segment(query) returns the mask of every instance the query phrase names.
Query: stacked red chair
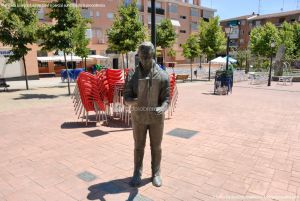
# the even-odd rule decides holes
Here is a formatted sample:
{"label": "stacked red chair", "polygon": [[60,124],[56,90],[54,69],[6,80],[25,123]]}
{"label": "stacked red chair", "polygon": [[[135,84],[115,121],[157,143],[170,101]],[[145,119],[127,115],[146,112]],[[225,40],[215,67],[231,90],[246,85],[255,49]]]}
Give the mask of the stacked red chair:
{"label": "stacked red chair", "polygon": [[88,114],[91,110],[92,111],[96,112],[96,116],[97,120],[99,115],[100,118],[101,112],[105,114],[106,108],[106,106],[103,99],[101,98],[100,93],[101,95],[101,90],[99,86],[99,79],[95,76],[89,73],[85,72],[84,72],[79,75],[79,76],[77,80],[77,86],[81,102],[81,104],[78,104],[76,114],[79,110],[79,118],[83,110],[84,115],[86,118],[86,124],[87,126],[88,118]]}
{"label": "stacked red chair", "polygon": [[178,96],[178,92],[176,82],[176,78],[175,73],[173,73],[169,75],[170,85],[170,103],[168,111],[168,118],[170,118],[170,117],[173,113],[175,109],[176,104]]}
{"label": "stacked red chair", "polygon": [[111,111],[113,111],[113,117],[119,116],[121,120],[130,123],[130,108],[124,104],[123,94],[125,81],[129,71],[129,68],[123,74],[123,70],[119,69],[116,70],[112,69],[104,69],[94,75],[86,72],[82,72],[79,76],[72,96],[75,110],[75,114],[78,114],[78,118],[80,118],[82,114],[86,117],[86,126],[88,121],[88,113],[92,111],[96,113],[96,121],[99,117],[99,122],[103,118],[106,123],[108,122],[107,115],[111,115]]}
{"label": "stacked red chair", "polygon": [[113,98],[115,90],[115,87],[119,85],[124,85],[125,81],[124,80],[124,76],[122,70],[123,69],[107,69],[106,71],[106,75],[109,87],[109,91],[108,95],[109,103],[113,103]]}

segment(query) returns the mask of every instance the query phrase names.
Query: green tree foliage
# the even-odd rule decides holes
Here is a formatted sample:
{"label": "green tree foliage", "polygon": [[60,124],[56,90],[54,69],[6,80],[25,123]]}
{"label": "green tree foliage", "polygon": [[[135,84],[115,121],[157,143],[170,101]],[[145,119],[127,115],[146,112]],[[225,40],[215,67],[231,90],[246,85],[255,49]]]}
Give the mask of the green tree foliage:
{"label": "green tree foliage", "polygon": [[176,57],[176,51],[173,49],[169,49],[169,50],[167,54],[169,57],[174,58]]}
{"label": "green tree foliage", "polygon": [[285,58],[286,60],[290,60],[294,58],[295,48],[296,48],[294,38],[294,28],[292,24],[285,22],[282,25],[281,29],[279,29],[280,44],[282,44],[284,45],[286,49],[285,50]]}
{"label": "green tree foliage", "polygon": [[[260,26],[255,28],[251,31],[250,40],[250,47],[251,51],[254,55],[259,56],[270,57],[271,55],[275,55],[279,45],[280,41],[278,30],[273,24],[268,22],[264,26]],[[276,47],[272,48],[271,47],[271,43],[274,42]]]}
{"label": "green tree foliage", "polygon": [[293,39],[295,47],[294,52],[293,54],[297,57],[299,58],[300,56],[300,23],[293,23],[293,27],[294,39]]}
{"label": "green tree foliage", "polygon": [[[145,37],[145,30],[143,25],[139,19],[139,13],[138,9],[136,5],[136,0],[127,6],[121,6],[118,10],[118,15],[115,15],[113,24],[110,29],[107,30],[109,49],[117,51],[122,54],[123,60],[124,62],[124,54],[137,49],[138,45],[144,41]],[[127,65],[128,67],[128,60]],[[124,64],[123,67],[124,69]]]}
{"label": "green tree foliage", "polygon": [[24,67],[26,84],[26,89],[29,89],[28,85],[27,72],[25,58],[26,54],[32,49],[27,46],[34,43],[35,43],[37,39],[36,33],[38,28],[37,23],[38,23],[37,12],[37,8],[30,7],[27,5],[25,0],[14,0],[13,2],[10,0],[6,0],[3,5],[0,6],[0,41],[3,45],[11,47],[13,54],[8,56],[8,60],[7,63],[11,63],[22,59]]}
{"label": "green tree foliage", "polygon": [[[83,58],[86,61],[87,56],[89,55],[90,49],[88,48],[87,47],[89,43],[89,39],[85,37],[87,36],[86,35],[87,23],[90,22],[84,19],[80,22],[82,24],[76,28],[75,28],[74,32],[75,44],[75,50],[74,50],[76,55],[81,57],[82,59],[82,64],[83,62]],[[85,63],[85,70],[86,68],[86,62]]]}
{"label": "green tree foliage", "polygon": [[[71,0],[58,0],[53,2],[49,3],[49,7],[51,10],[49,14],[48,14],[50,18],[55,20],[57,22],[53,25],[42,25],[40,33],[40,37],[42,40],[41,45],[43,50],[51,51],[56,50],[63,51],[66,58],[66,56],[66,54],[71,53],[75,50],[79,43],[77,40],[78,38],[77,36],[81,26],[85,27],[83,22],[85,22],[80,13],[80,9],[71,5]],[[68,91],[70,95],[70,89],[69,78],[68,80]],[[65,65],[68,71],[67,62],[65,58]]]}
{"label": "green tree foliage", "polygon": [[175,42],[176,38],[176,33],[174,28],[172,24],[170,19],[164,19],[157,25],[156,34],[156,44],[157,46],[162,48],[163,56],[163,60],[164,58],[164,53],[166,48],[168,48],[172,47]]}
{"label": "green tree foliage", "polygon": [[190,59],[191,77],[191,82],[192,80],[192,66],[194,59],[195,58],[199,56],[200,56],[201,53],[199,43],[198,37],[195,35],[190,35],[187,40],[185,44],[183,44],[183,53],[184,57]]}
{"label": "green tree foliage", "polygon": [[199,33],[199,42],[201,51],[207,56],[208,60],[212,60],[216,53],[226,49],[226,41],[225,34],[222,30],[221,26],[219,24],[219,17],[214,17],[216,18],[210,18],[208,22],[207,22],[202,19],[200,20]]}

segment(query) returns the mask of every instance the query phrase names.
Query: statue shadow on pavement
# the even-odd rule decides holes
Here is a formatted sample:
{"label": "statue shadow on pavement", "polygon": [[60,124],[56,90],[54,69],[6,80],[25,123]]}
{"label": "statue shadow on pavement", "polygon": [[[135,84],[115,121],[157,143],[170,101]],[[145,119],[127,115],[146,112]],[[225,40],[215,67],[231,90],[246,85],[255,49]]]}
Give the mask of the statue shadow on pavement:
{"label": "statue shadow on pavement", "polygon": [[122,179],[118,179],[110,181],[97,184],[91,186],[87,189],[90,191],[86,198],[89,200],[95,200],[106,201],[105,196],[105,195],[109,195],[125,193],[129,193],[128,199],[124,200],[125,201],[130,201],[139,200],[135,198],[142,196],[138,194],[138,188],[146,185],[151,182],[151,178],[147,178],[143,179],[139,187],[131,187],[129,184],[131,177],[130,177]]}

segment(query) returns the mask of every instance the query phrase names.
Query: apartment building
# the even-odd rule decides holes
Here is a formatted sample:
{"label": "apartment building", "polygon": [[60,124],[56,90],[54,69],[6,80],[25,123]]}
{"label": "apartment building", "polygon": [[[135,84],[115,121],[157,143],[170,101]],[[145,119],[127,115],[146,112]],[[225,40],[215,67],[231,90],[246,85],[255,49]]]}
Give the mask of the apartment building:
{"label": "apartment building", "polygon": [[249,47],[250,35],[251,31],[254,27],[263,25],[268,22],[272,22],[275,26],[280,27],[283,22],[300,22],[300,10],[293,10],[295,11],[290,11],[270,14],[260,15],[254,13],[250,15],[241,16],[224,20],[221,21],[221,25],[224,29],[227,27],[231,26],[232,30],[232,31],[229,37],[230,37],[230,47],[232,47],[238,49],[245,49]]}
{"label": "apartment building", "polygon": [[[171,21],[176,31],[178,37],[173,48],[176,52],[176,62],[184,63],[185,59],[182,55],[182,50],[181,46],[186,40],[189,34],[198,30],[199,19],[204,17],[205,21],[214,16],[216,10],[208,8],[202,7],[200,0],[156,0],[156,23],[158,24],[162,19],[167,18],[171,19]],[[109,29],[113,22],[113,16],[117,11],[118,7],[124,2],[127,4],[131,3],[131,0],[113,0],[115,1],[107,0],[97,0],[97,3],[105,5],[103,7],[87,8],[84,14],[92,20],[91,29],[88,30],[91,41],[89,46],[92,51],[98,54],[105,54],[110,53],[106,51],[108,47],[107,42],[106,30]],[[137,0],[137,6],[140,12],[140,20],[148,29],[150,32],[151,22],[151,0]],[[78,0],[78,3],[96,3],[92,0]],[[173,59],[168,57],[167,56],[166,61],[170,61]]]}
{"label": "apartment building", "polygon": [[[211,8],[201,7],[201,0],[156,0],[156,23],[158,24],[163,18],[170,18],[177,34],[177,38],[173,48],[176,52],[176,56],[175,60],[166,56],[165,62],[174,61],[178,63],[186,63],[185,59],[182,55],[182,44],[184,44],[189,35],[194,32],[197,32],[199,20],[202,17],[205,21],[214,16],[216,10]],[[81,13],[83,17],[90,19],[92,21],[87,30],[86,34],[90,41],[88,46],[91,54],[98,54],[111,57],[105,63],[107,66],[120,69],[122,62],[119,55],[113,52],[108,51],[107,37],[106,32],[111,26],[113,24],[114,14],[117,14],[117,10],[123,3],[127,4],[131,3],[131,0],[75,0],[72,2],[79,4],[93,5],[94,4],[98,6],[81,7]],[[26,61],[28,69],[28,74],[32,77],[38,77],[39,73],[54,73],[59,74],[63,64],[58,62],[44,62],[42,63],[37,61],[37,56],[50,56],[54,54],[53,52],[42,52],[37,45],[32,45],[32,51],[26,56]],[[140,12],[140,19],[144,26],[149,28],[150,32],[151,22],[151,0],[137,0],[137,6]],[[41,23],[52,23],[51,19],[48,18],[46,14],[49,12],[48,8],[39,8],[38,16]],[[131,66],[135,65],[135,57],[136,53],[130,53],[128,59]],[[45,4],[45,0],[29,0],[29,3],[36,4]],[[95,64],[96,60],[88,60],[88,66]],[[76,65],[79,67],[83,65],[79,61]],[[0,49],[8,50],[9,48],[3,48]]]}

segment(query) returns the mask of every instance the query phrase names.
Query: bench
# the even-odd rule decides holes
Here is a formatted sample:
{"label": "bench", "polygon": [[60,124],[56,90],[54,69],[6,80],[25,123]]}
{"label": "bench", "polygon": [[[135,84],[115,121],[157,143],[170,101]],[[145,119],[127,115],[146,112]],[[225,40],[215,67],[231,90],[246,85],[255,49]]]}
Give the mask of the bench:
{"label": "bench", "polygon": [[4,78],[0,78],[0,87],[4,88],[4,91],[7,91],[9,89],[7,88],[11,86],[7,84],[5,79]]}
{"label": "bench", "polygon": [[189,76],[190,75],[184,74],[178,74],[180,75],[176,75],[176,80],[182,80],[184,83],[186,79],[187,80]]}
{"label": "bench", "polygon": [[279,76],[278,79],[278,83],[276,84],[282,83],[283,85],[287,85],[288,82],[291,86],[293,81],[293,76]]}

